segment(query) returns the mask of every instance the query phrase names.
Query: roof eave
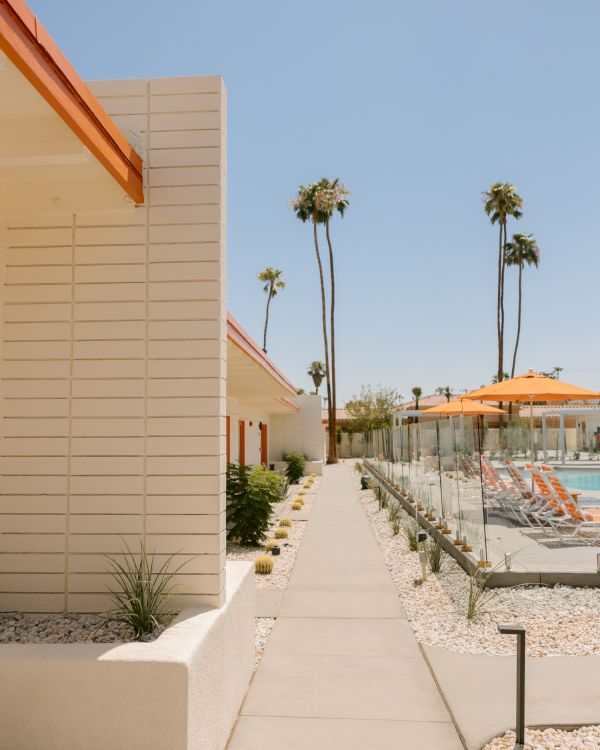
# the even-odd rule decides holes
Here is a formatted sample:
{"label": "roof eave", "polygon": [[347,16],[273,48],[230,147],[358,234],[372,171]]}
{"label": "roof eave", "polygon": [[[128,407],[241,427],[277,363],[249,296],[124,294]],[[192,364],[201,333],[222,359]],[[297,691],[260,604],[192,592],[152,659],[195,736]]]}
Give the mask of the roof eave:
{"label": "roof eave", "polygon": [[142,168],[142,160],[122,133],[64,56],[43,26],[22,0],[0,0],[0,49],[21,72],[88,149],[102,164],[133,201],[139,204],[144,203]]}

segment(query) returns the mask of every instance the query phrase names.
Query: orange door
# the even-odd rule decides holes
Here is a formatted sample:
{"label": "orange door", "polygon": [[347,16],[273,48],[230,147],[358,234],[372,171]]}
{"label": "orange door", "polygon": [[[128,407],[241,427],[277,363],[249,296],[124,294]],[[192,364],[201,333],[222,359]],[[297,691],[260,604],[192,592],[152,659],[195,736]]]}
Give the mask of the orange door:
{"label": "orange door", "polygon": [[263,423],[261,426],[261,464],[267,467],[268,455],[268,442],[267,425]]}
{"label": "orange door", "polygon": [[231,453],[230,446],[231,441],[230,428],[230,417],[226,415],[226,460],[229,465],[231,460],[230,453]]}
{"label": "orange door", "polygon": [[245,464],[245,420],[239,420],[239,462],[240,466]]}

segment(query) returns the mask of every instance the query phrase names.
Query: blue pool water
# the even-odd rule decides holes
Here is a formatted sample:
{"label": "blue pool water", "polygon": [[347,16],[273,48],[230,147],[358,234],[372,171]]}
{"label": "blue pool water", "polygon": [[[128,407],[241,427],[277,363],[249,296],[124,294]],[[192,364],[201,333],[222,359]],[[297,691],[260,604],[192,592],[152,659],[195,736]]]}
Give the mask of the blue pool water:
{"label": "blue pool water", "polygon": [[595,490],[600,491],[600,471],[584,471],[575,470],[571,471],[557,471],[557,474],[566,486],[573,489],[586,490]]}

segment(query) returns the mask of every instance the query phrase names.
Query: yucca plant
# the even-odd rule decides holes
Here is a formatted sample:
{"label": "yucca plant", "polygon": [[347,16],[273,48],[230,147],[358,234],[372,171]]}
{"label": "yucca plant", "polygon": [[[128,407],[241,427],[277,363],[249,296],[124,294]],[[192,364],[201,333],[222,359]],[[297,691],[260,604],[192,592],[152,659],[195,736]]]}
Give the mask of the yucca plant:
{"label": "yucca plant", "polygon": [[418,525],[413,522],[409,522],[403,526],[404,534],[410,551],[418,551]]}
{"label": "yucca plant", "polygon": [[134,633],[133,640],[141,640],[159,626],[168,624],[180,611],[171,606],[175,592],[171,584],[174,577],[190,560],[185,561],[171,571],[171,564],[177,553],[170,555],[159,567],[156,561],[154,552],[148,553],[140,539],[140,553],[134,553],[125,542],[124,559],[122,563],[112,557],[106,556],[111,567],[110,573],[114,580],[114,588],[109,587],[109,592],[115,606],[108,614],[108,619],[115,622],[121,622],[130,626]]}
{"label": "yucca plant", "polygon": [[430,568],[432,573],[438,573],[441,571],[443,558],[443,550],[441,544],[433,539],[427,546],[427,556]]}
{"label": "yucca plant", "polygon": [[481,614],[489,610],[491,603],[497,596],[495,591],[487,588],[490,577],[504,564],[504,560],[490,570],[486,570],[483,568],[475,568],[473,572],[469,574],[469,584],[467,594],[467,606],[466,615],[467,619],[472,620]]}

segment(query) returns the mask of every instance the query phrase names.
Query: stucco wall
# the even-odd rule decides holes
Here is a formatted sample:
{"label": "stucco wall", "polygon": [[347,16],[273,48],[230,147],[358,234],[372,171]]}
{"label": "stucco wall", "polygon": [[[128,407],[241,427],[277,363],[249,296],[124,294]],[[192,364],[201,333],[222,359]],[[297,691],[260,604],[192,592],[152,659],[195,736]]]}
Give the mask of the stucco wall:
{"label": "stucco wall", "polygon": [[196,555],[179,578],[183,601],[221,605],[224,593],[225,362],[226,358],[225,290],[226,286],[226,96],[220,77],[97,82],[90,85],[145,159],[146,204],[136,208],[124,201],[123,212],[53,216],[24,221],[10,216],[3,282],[2,375],[2,440],[0,494],[0,608],[30,611],[93,610],[105,608],[106,554],[120,553],[124,541],[136,548],[140,539],[162,555],[179,552]]}
{"label": "stucco wall", "polygon": [[270,442],[270,460],[277,462],[281,461],[282,455],[291,450],[296,450],[304,453],[309,461],[322,461],[324,457],[323,450],[323,433],[321,405],[321,397],[317,395],[301,395],[290,399],[300,408],[298,413],[286,415],[273,415],[271,419]]}
{"label": "stucco wall", "polygon": [[229,562],[227,566],[227,598],[222,609],[191,608],[183,611],[177,621],[153,643],[100,644],[0,644],[0,747],[15,750],[223,750],[238,712],[254,668],[254,575],[251,563]]}
{"label": "stucco wall", "polygon": [[237,399],[229,398],[227,402],[227,413],[230,419],[230,457],[232,461],[237,462],[239,457],[239,420],[245,420],[245,464],[250,465],[261,463],[261,444],[259,426],[261,422],[267,425],[267,445],[270,440],[270,417],[266,412],[244,403]]}

